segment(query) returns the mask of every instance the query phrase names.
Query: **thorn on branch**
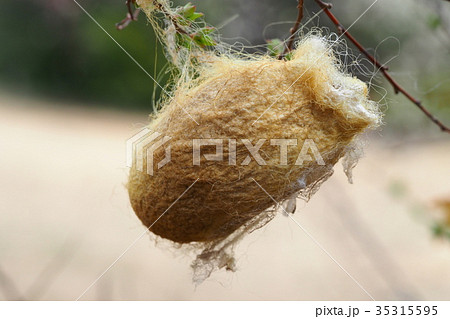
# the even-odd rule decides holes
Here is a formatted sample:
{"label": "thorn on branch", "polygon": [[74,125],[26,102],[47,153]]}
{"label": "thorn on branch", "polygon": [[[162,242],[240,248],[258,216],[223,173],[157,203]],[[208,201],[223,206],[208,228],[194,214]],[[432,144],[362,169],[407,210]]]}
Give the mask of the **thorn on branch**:
{"label": "thorn on branch", "polygon": [[409,100],[413,103],[435,124],[440,128],[443,132],[450,133],[450,128],[444,124],[433,115],[431,113],[428,109],[424,107],[420,101],[416,99],[410,94],[397,82],[392,77],[388,72],[388,68],[382,64],[361,45],[345,28],[331,11],[332,5],[321,0],[315,0],[316,2],[336,27],[339,33],[346,36],[358,49],[361,53],[365,55],[373,65],[377,67],[393,88],[396,94],[401,93]]}
{"label": "thorn on branch", "polygon": [[137,21],[140,10],[139,8],[133,11],[132,5],[136,3],[136,0],[127,0],[126,3],[126,7],[127,5],[128,12],[126,16],[123,20],[118,23],[116,23],[116,27],[118,30],[122,30],[128,26],[132,21]]}

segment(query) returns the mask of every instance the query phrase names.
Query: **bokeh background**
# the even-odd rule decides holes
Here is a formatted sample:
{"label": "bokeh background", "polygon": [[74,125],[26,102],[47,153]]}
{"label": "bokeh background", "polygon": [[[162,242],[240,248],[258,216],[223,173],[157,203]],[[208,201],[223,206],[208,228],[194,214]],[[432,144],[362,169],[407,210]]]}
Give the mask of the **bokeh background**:
{"label": "bokeh background", "polygon": [[[151,79],[71,0],[5,0],[0,15],[0,300],[75,300],[89,287],[81,300],[268,300],[337,300],[369,298],[299,227],[281,215],[265,227],[247,237],[237,248],[238,272],[219,271],[197,288],[191,283],[190,256],[169,244],[145,235],[94,284],[90,286],[144,230],[130,207],[125,187],[127,177],[125,141],[147,123],[149,114],[160,93]],[[371,96],[380,103],[386,114],[383,128],[367,137],[366,155],[355,170],[354,185],[348,184],[339,164],[335,174],[308,203],[298,202],[295,217],[313,236],[376,300],[426,299],[450,300],[450,136],[440,132],[416,107],[401,96],[395,96],[385,80],[363,58],[360,66],[349,69],[357,76],[371,83]],[[450,122],[450,3],[440,0],[379,0],[349,31],[383,62],[388,62],[392,75],[446,124]],[[285,38],[296,16],[295,0],[192,0],[210,24],[218,26],[223,40],[236,46],[259,46],[274,38]],[[120,32],[114,25],[125,17],[126,10],[123,0],[78,1],[149,73],[164,82],[165,57],[144,15]],[[333,11],[346,27],[350,25],[372,4],[371,0],[334,1]],[[304,31],[320,25],[326,34],[335,30],[312,1],[305,1]],[[354,57],[360,54],[351,47]]]}

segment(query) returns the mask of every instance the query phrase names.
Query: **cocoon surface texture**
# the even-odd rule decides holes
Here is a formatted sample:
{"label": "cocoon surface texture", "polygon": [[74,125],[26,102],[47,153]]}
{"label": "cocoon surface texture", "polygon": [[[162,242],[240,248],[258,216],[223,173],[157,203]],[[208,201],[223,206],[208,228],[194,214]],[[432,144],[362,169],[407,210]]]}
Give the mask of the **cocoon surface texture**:
{"label": "cocoon surface texture", "polygon": [[[159,139],[154,140],[134,156],[143,158],[143,167],[139,170],[136,164],[131,168],[128,187],[132,207],[144,225],[157,235],[178,243],[211,243],[223,240],[238,230],[255,224],[249,231],[265,223],[254,224],[259,216],[277,208],[277,204],[297,196],[308,199],[325,179],[330,176],[337,161],[351,151],[356,136],[368,128],[375,128],[381,120],[376,104],[368,99],[367,87],[364,83],[340,71],[339,66],[327,41],[318,36],[309,36],[299,43],[290,61],[282,61],[267,57],[248,60],[212,55],[209,62],[203,66],[195,83],[181,83],[175,89],[173,99],[164,105],[147,128],[170,139],[161,147],[156,147]],[[166,158],[169,146],[171,159],[162,168],[157,165]],[[154,147],[152,161],[147,157],[147,150]],[[148,165],[153,165],[152,174],[148,174]]]}

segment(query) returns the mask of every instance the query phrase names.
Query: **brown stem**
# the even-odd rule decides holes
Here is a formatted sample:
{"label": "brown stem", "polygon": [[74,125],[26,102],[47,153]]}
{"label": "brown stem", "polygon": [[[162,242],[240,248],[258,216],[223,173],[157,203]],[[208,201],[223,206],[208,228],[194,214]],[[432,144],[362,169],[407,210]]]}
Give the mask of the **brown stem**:
{"label": "brown stem", "polygon": [[[122,30],[129,25],[132,21],[136,21],[138,16],[140,12],[140,8],[133,11],[132,5],[136,3],[136,0],[126,0],[126,4],[128,12],[125,19],[115,25],[118,30]],[[164,14],[164,16],[172,22],[175,28],[178,33],[187,35],[193,37],[181,27],[176,20],[174,16],[170,14],[158,0],[153,0],[153,4],[158,10]]]}
{"label": "brown stem", "polygon": [[135,4],[136,2],[136,0],[127,0],[126,3],[128,9],[128,13],[129,13],[132,18],[134,15],[132,8],[132,4]]}
{"label": "brown stem", "polygon": [[298,2],[297,8],[298,10],[298,14],[297,19],[294,25],[290,30],[290,37],[288,38],[288,42],[287,46],[285,46],[283,53],[278,56],[278,59],[281,60],[285,57],[287,53],[288,53],[293,49],[293,45],[295,40],[295,34],[298,30],[302,19],[303,17],[303,4],[304,0],[297,0]]}
{"label": "brown stem", "polygon": [[428,109],[424,107],[420,101],[415,98],[410,94],[397,82],[396,82],[388,72],[388,68],[382,64],[373,56],[352,36],[332,13],[330,10],[333,6],[331,4],[323,2],[322,0],[315,0],[317,3],[337,28],[340,33],[345,36],[357,47],[360,52],[366,56],[373,65],[377,67],[392,86],[396,94],[401,93],[408,99],[418,107],[428,118],[440,128],[443,132],[450,133],[450,128],[444,124],[433,115],[431,113]]}
{"label": "brown stem", "polygon": [[123,20],[118,23],[116,23],[116,27],[118,30],[122,30],[128,26],[132,21],[137,21],[138,16],[140,12],[140,9],[137,9],[133,11],[132,6],[132,5],[136,3],[136,0],[127,0],[126,3],[126,7],[127,5],[128,12],[126,16]]}

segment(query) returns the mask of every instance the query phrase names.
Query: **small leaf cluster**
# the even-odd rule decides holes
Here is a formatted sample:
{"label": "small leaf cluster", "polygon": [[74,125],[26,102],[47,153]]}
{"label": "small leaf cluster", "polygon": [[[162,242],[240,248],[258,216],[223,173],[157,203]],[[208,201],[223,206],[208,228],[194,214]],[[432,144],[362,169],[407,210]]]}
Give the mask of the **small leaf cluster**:
{"label": "small leaf cluster", "polygon": [[[194,44],[203,48],[216,45],[218,43],[213,39],[212,34],[215,30],[215,28],[207,26],[203,26],[192,33],[178,33],[179,43],[182,47],[191,48],[193,44]],[[185,6],[179,7],[175,10],[176,15],[175,16],[176,22],[182,27],[190,27],[193,23],[197,23],[199,18],[203,18],[204,14],[196,11],[196,6],[189,2]]]}
{"label": "small leaf cluster", "polygon": [[192,22],[204,16],[204,14],[199,12],[196,12],[196,6],[189,2],[185,6],[176,8],[176,13],[180,15],[183,18],[187,20],[187,22],[191,21]]}

